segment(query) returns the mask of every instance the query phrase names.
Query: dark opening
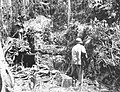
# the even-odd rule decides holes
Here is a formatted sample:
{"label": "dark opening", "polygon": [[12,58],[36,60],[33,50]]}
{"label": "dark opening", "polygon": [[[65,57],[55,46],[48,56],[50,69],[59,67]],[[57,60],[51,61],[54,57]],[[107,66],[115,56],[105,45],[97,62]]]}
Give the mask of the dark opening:
{"label": "dark opening", "polygon": [[25,54],[23,60],[24,61],[23,64],[25,67],[32,67],[33,64],[35,64],[35,55],[31,55]]}

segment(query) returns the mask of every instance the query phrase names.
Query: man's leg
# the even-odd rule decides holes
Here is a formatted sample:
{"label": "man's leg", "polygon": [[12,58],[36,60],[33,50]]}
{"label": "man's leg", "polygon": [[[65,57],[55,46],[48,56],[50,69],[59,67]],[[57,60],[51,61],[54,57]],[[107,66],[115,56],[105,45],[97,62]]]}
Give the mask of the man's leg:
{"label": "man's leg", "polygon": [[76,66],[78,67],[78,85],[77,85],[79,88],[79,92],[81,92],[82,88],[83,79],[82,66],[80,65]]}
{"label": "man's leg", "polygon": [[81,85],[83,80],[83,79],[82,66],[80,65],[76,66],[78,67],[78,80],[80,83]]}
{"label": "man's leg", "polygon": [[77,69],[78,71],[77,66],[78,65],[72,64],[71,70],[71,74],[70,75],[73,79],[73,85],[75,88],[76,84],[76,79],[77,81],[78,77]]}
{"label": "man's leg", "polygon": [[76,68],[75,64],[72,64],[70,76],[71,74],[72,78],[75,72]]}

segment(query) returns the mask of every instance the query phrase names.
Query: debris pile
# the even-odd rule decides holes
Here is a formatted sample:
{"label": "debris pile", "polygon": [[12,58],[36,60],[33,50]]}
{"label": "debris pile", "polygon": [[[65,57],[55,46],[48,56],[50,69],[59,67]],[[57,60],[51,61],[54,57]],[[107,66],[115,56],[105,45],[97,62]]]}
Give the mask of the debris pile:
{"label": "debris pile", "polygon": [[23,91],[28,90],[34,90],[38,87],[40,87],[41,83],[45,84],[43,83],[49,84],[53,86],[53,85],[57,87],[61,87],[68,88],[71,86],[72,86],[72,78],[66,75],[61,73],[60,71],[56,70],[50,70],[50,69],[47,65],[41,64],[37,65],[33,65],[32,68],[25,68],[21,66],[15,66],[12,68],[11,69],[12,72],[14,76],[16,82],[16,86],[14,87],[18,86],[23,90],[21,91],[25,90]]}

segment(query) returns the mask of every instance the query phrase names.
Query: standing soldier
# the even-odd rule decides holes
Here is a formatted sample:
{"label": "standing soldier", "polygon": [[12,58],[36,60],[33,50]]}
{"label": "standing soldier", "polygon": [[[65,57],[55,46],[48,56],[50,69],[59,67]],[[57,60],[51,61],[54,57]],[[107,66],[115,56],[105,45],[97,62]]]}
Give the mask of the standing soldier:
{"label": "standing soldier", "polygon": [[81,60],[81,55],[83,55],[86,59],[87,57],[87,56],[85,48],[83,45],[83,43],[81,39],[82,38],[77,38],[76,40],[76,44],[77,45],[73,46],[72,51],[72,63],[71,61],[72,65],[72,73],[78,72],[76,74],[76,78],[77,78],[80,85],[81,85],[83,76],[82,71],[83,66]]}

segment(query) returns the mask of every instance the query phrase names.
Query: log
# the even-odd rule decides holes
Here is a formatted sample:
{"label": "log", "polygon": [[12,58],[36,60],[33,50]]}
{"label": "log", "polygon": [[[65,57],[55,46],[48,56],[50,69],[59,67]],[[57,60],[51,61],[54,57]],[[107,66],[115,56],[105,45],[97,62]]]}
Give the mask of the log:
{"label": "log", "polygon": [[72,77],[70,77],[64,74],[61,74],[62,78],[62,85],[60,86],[67,88],[71,86],[72,86]]}

